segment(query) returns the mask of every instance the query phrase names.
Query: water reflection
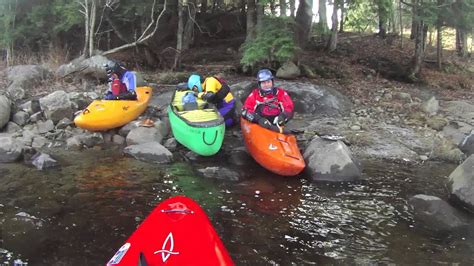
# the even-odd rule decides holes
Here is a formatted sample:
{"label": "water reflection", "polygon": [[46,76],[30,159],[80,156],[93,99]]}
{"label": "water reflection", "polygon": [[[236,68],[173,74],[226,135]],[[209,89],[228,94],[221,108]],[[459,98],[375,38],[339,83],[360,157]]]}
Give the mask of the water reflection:
{"label": "water reflection", "polygon": [[[445,197],[444,179],[456,167],[436,164],[406,167],[379,162],[365,162],[365,180],[355,183],[338,184],[309,182],[304,176],[292,178],[276,176],[254,164],[241,166],[237,169],[242,177],[238,182],[205,178],[196,170],[207,165],[225,165],[222,161],[208,160],[189,162],[178,162],[168,165],[149,164],[125,157],[118,150],[89,151],[79,153],[69,152],[60,158],[61,168],[41,171],[19,164],[2,164],[0,183],[0,263],[21,259],[33,265],[93,265],[105,263],[158,202],[173,195],[184,194],[196,200],[206,211],[234,260],[239,264],[248,265],[272,264],[291,265],[374,263],[415,264],[429,262],[472,264],[473,237],[471,232],[461,236],[436,236],[415,229],[407,201],[410,196],[421,193]],[[30,216],[17,216],[20,212]]]}

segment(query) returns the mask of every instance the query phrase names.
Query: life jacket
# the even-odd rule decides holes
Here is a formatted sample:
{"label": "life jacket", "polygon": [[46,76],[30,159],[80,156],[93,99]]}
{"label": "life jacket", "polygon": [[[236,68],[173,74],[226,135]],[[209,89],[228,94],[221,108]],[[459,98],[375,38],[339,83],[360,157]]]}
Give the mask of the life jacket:
{"label": "life jacket", "polygon": [[215,93],[215,97],[213,98],[212,103],[216,104],[222,102],[223,100],[227,95],[230,91],[230,88],[225,80],[219,77],[214,76],[215,79],[219,81],[220,84],[221,82],[221,88]]}
{"label": "life jacket", "polygon": [[127,88],[125,84],[123,83],[118,79],[114,79],[112,82],[111,86],[112,90],[112,94],[115,96],[117,96],[123,93],[127,92]]}

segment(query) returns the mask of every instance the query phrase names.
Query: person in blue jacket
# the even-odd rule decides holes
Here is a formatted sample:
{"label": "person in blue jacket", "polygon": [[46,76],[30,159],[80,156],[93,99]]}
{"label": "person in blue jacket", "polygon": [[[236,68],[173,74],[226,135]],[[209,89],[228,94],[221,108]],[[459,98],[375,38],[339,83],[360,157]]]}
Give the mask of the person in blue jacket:
{"label": "person in blue jacket", "polygon": [[114,61],[109,62],[111,63],[105,65],[106,70],[109,83],[109,87],[104,99],[109,100],[136,100],[137,96],[135,91],[136,87],[136,81],[137,79],[135,73],[126,69],[122,64]]}

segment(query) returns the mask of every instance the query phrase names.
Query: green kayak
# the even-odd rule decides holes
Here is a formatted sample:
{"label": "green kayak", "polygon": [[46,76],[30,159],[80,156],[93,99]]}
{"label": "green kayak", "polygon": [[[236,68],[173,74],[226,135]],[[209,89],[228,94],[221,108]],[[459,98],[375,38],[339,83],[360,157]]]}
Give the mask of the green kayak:
{"label": "green kayak", "polygon": [[176,91],[168,108],[168,114],[173,134],[177,141],[192,151],[203,156],[210,156],[216,154],[222,146],[225,130],[224,118],[220,115],[216,108],[208,108],[207,103],[198,98],[194,108],[190,110],[184,106],[182,102],[183,96],[184,96],[191,91]]}

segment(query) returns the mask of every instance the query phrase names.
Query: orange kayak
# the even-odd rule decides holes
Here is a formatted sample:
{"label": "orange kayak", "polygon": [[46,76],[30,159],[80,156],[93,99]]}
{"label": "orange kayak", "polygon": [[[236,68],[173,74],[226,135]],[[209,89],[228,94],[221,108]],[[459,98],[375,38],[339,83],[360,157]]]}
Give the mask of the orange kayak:
{"label": "orange kayak", "polygon": [[241,127],[246,146],[252,157],[263,167],[270,171],[283,176],[293,176],[299,174],[305,167],[305,162],[300,152],[294,135],[287,135],[269,130],[262,127],[257,124],[241,118]]}

